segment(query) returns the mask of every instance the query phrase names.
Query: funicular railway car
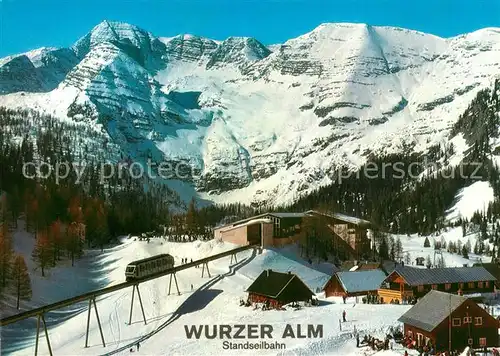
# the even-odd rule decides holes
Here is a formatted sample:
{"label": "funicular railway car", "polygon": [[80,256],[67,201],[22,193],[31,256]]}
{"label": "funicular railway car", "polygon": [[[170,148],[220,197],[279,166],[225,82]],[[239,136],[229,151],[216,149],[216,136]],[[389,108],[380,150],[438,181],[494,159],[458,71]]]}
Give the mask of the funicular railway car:
{"label": "funicular railway car", "polygon": [[126,281],[130,281],[140,279],[157,273],[164,272],[174,267],[174,259],[171,255],[167,254],[161,254],[155,256],[135,261],[128,264],[125,271]]}

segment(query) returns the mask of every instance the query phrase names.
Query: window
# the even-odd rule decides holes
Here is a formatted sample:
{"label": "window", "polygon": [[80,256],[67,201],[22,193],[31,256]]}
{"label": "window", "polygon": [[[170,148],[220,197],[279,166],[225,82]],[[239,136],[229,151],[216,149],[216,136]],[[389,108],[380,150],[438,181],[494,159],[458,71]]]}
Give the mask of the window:
{"label": "window", "polygon": [[462,289],[464,288],[464,283],[459,283],[459,288]]}
{"label": "window", "polygon": [[479,346],[485,347],[486,346],[487,346],[486,338],[485,337],[481,337],[480,339],[479,337]]}
{"label": "window", "polygon": [[480,281],[478,283],[478,288],[483,288],[483,283],[484,282]]}
{"label": "window", "polygon": [[489,288],[489,281],[486,281],[485,283],[485,287],[488,288]]}
{"label": "window", "polygon": [[468,288],[474,288],[475,286],[474,282],[468,282]]}
{"label": "window", "polygon": [[474,320],[474,325],[482,325],[482,317],[475,317]]}
{"label": "window", "polygon": [[438,288],[439,287],[435,284],[433,284],[432,287],[433,290],[437,290]]}
{"label": "window", "polygon": [[472,317],[464,317],[463,320],[463,324],[471,323],[472,321]]}
{"label": "window", "polygon": [[461,325],[461,319],[459,318],[453,318],[453,321],[452,322],[453,326],[458,327]]}
{"label": "window", "polygon": [[419,285],[418,287],[418,291],[421,292],[425,291],[424,290],[424,286],[423,285]]}
{"label": "window", "polygon": [[473,345],[473,340],[474,339],[470,338],[468,340],[468,345]]}
{"label": "window", "polygon": [[445,284],[445,290],[450,290],[451,288],[451,284],[447,283],[449,284]]}
{"label": "window", "polygon": [[412,339],[413,335],[413,332],[410,330],[408,330],[408,333],[407,333],[409,337],[411,337]]}

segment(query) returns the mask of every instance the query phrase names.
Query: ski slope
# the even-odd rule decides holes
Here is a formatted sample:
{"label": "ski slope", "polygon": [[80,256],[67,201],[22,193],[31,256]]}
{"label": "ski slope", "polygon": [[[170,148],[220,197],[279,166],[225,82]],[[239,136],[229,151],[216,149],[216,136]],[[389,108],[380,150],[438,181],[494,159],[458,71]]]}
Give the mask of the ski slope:
{"label": "ski slope", "polygon": [[[314,260],[311,264],[301,258],[299,249],[295,246],[264,250],[261,255],[248,250],[238,254],[238,262],[230,266],[230,256],[209,263],[211,276],[201,277],[201,268],[181,271],[177,276],[181,295],[177,295],[174,285],[172,294],[168,295],[169,276],[139,284],[147,322],[144,326],[138,299],[135,297],[132,325],[128,325],[132,289],[117,291],[98,300],[97,305],[107,347],[102,346],[94,310],[91,315],[89,347],[84,349],[88,303],[80,303],[47,315],[51,345],[55,355],[74,355],[129,354],[132,347],[136,355],[188,355],[209,354],[226,355],[243,354],[254,355],[256,351],[234,350],[223,350],[222,340],[188,339],[184,329],[184,325],[257,324],[271,324],[279,337],[286,324],[322,324],[324,333],[321,339],[285,339],[286,351],[259,350],[259,354],[302,355],[402,355],[404,350],[378,352],[356,347],[352,334],[355,328],[362,336],[366,333],[381,338],[390,326],[399,326],[397,319],[410,307],[402,305],[364,305],[354,298],[348,299],[345,306],[340,298],[325,298],[320,290],[337,269],[334,265]],[[43,279],[30,257],[34,242],[33,236],[24,231],[24,223],[20,219],[18,229],[13,233],[15,251],[25,256],[32,281],[33,301],[21,304],[23,311],[96,289],[123,282],[125,266],[131,261],[162,253],[173,254],[177,265],[184,258],[195,260],[235,248],[233,244],[219,241],[176,243],[153,237],[148,244],[133,237],[123,238],[117,246],[100,251],[86,251],[85,256],[71,267],[70,262],[63,262],[49,271]],[[246,298],[246,290],[259,274],[266,269],[293,273],[299,276],[319,298],[320,306],[284,311],[265,311],[239,306],[240,298]],[[409,253],[413,265],[416,257],[429,257],[434,260],[434,240],[470,242],[473,247],[480,233],[472,231],[463,236],[461,226],[428,236],[432,247],[424,248],[425,236],[411,235],[399,235],[403,246],[403,254]],[[2,353],[17,355],[33,354],[34,347],[35,319],[2,328]],[[447,219],[451,221],[458,217],[469,218],[479,205],[494,197],[486,182],[476,182],[459,193]],[[479,261],[488,262],[490,257],[469,254],[469,259],[443,251],[443,256],[447,267],[470,265]],[[16,304],[14,298],[8,296],[1,307],[4,316],[18,312],[11,307]],[[38,354],[48,354],[46,342],[41,332]],[[347,313],[347,321],[340,329],[339,320],[344,309]],[[137,352],[134,346],[138,341],[142,346]]]}
{"label": "ski slope", "polygon": [[[188,340],[183,325],[216,324],[270,324],[274,326],[277,337],[281,335],[285,324],[322,324],[324,333],[322,339],[285,339],[286,349],[283,354],[348,355],[357,353],[352,335],[353,329],[382,337],[387,328],[397,324],[397,319],[409,306],[356,304],[354,297],[345,305],[336,298],[323,299],[319,293],[321,305],[295,311],[291,309],[284,311],[263,311],[239,306],[239,300],[246,297],[245,290],[263,269],[271,268],[278,271],[296,273],[314,291],[326,282],[328,274],[318,271],[323,265],[313,264],[312,268],[307,267],[307,263],[291,255],[291,251],[265,250],[260,256],[248,250],[239,254],[237,263],[229,268],[230,256],[209,264],[211,277],[201,278],[201,269],[193,269],[180,272],[177,276],[181,295],[175,293],[168,295],[168,276],[141,284],[140,289],[147,322],[144,326],[137,297],[135,298],[132,325],[128,325],[131,296],[131,290],[118,291],[96,301],[107,347],[102,346],[94,311],[92,309],[88,349],[84,348],[87,313],[87,303],[82,303],[47,315],[51,345],[55,355],[75,355],[130,354],[130,348],[140,341],[141,347],[137,355],[156,355],[163,354],[176,355],[219,354],[234,355],[234,350],[222,350],[222,340]],[[108,286],[123,281],[125,267],[130,261],[159,253],[171,253],[179,264],[182,258],[196,259],[233,249],[234,245],[215,241],[182,243],[165,242],[162,238],[152,239],[149,243],[128,238],[119,245],[89,257],[88,266],[101,266],[101,275],[94,278],[101,283],[104,275]],[[34,348],[35,320],[23,323],[10,325],[2,330],[2,352],[14,355],[33,354]],[[37,295],[31,306],[40,302],[51,302],[75,294],[64,288],[66,279],[84,280],[85,272],[90,280],[94,274],[91,268],[87,269],[75,267],[51,271],[51,277],[43,279],[52,293],[42,299]],[[48,355],[48,349],[42,332],[40,337],[39,354]],[[339,330],[339,319],[343,309],[347,310],[348,321]],[[273,350],[266,353],[259,350],[259,354],[276,354]],[[47,295],[46,291],[37,290],[38,293]],[[238,349],[238,353],[253,354],[246,352]],[[61,293],[61,298],[57,298],[57,293]]]}

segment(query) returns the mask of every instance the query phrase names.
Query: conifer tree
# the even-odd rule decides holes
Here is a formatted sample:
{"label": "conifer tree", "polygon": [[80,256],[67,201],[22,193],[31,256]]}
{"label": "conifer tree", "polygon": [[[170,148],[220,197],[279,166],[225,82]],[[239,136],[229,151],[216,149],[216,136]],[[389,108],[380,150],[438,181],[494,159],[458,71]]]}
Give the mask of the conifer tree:
{"label": "conifer tree", "polygon": [[52,265],[56,265],[56,264],[60,257],[61,251],[63,248],[64,239],[62,225],[61,221],[58,219],[52,223],[49,227],[48,232],[48,238],[52,246],[53,258]]}
{"label": "conifer tree", "polygon": [[38,266],[41,270],[42,277],[45,277],[45,272],[48,268],[52,267],[53,251],[53,247],[50,242],[47,232],[43,230],[36,234],[36,241],[32,256]]}
{"label": "conifer tree", "polygon": [[378,250],[379,250],[379,255],[382,260],[388,260],[389,258],[389,248],[386,235],[384,234],[383,234],[380,239],[380,242]]}
{"label": "conifer tree", "polygon": [[427,255],[426,260],[426,266],[427,268],[431,268],[432,266],[432,264],[430,256],[431,255]]}
{"label": "conifer tree", "polygon": [[0,291],[7,286],[8,278],[11,272],[11,264],[13,256],[12,238],[10,233],[6,222],[2,223],[0,221]]}
{"label": "conifer tree", "polygon": [[466,245],[465,244],[462,248],[462,256],[467,259],[469,259],[469,257],[468,250]]}
{"label": "conifer tree", "polygon": [[428,238],[429,237],[426,237],[424,243],[424,247],[431,247],[430,242]]}
{"label": "conifer tree", "polygon": [[81,224],[74,222],[67,227],[67,231],[65,236],[66,238],[66,249],[71,259],[71,265],[74,266],[74,262],[76,258],[80,258],[83,253],[83,242],[79,233],[79,228]]}
{"label": "conifer tree", "polygon": [[395,245],[395,249],[396,259],[400,260],[402,258],[403,252],[403,248],[401,240],[399,236],[396,238]]}
{"label": "conifer tree", "polygon": [[20,300],[31,300],[32,295],[31,282],[26,263],[23,256],[17,255],[14,260],[12,278],[13,276],[13,285],[17,297],[16,308],[19,309],[20,305]]}
{"label": "conifer tree", "polygon": [[405,255],[405,259],[404,261],[406,265],[409,265],[411,262],[411,257],[408,251]]}
{"label": "conifer tree", "polygon": [[196,203],[194,199],[194,198],[190,201],[186,215],[186,223],[187,233],[190,241],[191,240],[192,240],[196,234],[199,229],[198,226],[198,213],[196,207]]}
{"label": "conifer tree", "polygon": [[444,261],[444,256],[441,255],[438,260],[437,265],[438,268],[445,268],[446,266],[445,259]]}
{"label": "conifer tree", "polygon": [[396,260],[396,245],[394,237],[391,235],[389,239],[389,245],[390,249],[389,256],[392,261]]}

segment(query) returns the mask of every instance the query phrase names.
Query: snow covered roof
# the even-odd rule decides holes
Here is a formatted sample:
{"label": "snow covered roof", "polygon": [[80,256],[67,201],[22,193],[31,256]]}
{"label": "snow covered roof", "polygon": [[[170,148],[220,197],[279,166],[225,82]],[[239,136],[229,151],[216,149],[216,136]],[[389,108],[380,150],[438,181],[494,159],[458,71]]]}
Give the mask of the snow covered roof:
{"label": "snow covered roof", "polygon": [[500,281],[498,280],[500,277],[500,265],[497,263],[476,263],[473,265],[474,267],[479,266],[484,267],[487,271],[495,277],[497,278],[496,284],[500,284]]}
{"label": "snow covered roof", "polygon": [[371,223],[369,221],[359,218],[346,215],[338,213],[334,213],[333,216],[335,218],[339,220],[357,225],[370,225]]}
{"label": "snow covered roof", "polygon": [[299,218],[303,217],[307,215],[307,213],[285,212],[275,212],[277,213],[271,212],[273,213],[266,213],[260,214],[255,216],[240,220],[230,223],[216,227],[216,229],[219,229],[224,227],[241,226],[245,223],[249,221],[258,219],[262,218],[266,216],[271,216],[279,218]]}
{"label": "snow covered roof", "polygon": [[364,270],[371,270],[380,269],[381,267],[381,263],[377,262],[364,262],[366,263],[362,263],[358,268],[359,271]]}
{"label": "snow covered roof", "polygon": [[[315,294],[300,280],[300,278],[290,272],[286,273],[283,273],[270,270],[264,270],[248,288],[247,292],[253,293],[277,299],[289,287],[295,289],[293,294],[296,294],[298,298],[302,295],[307,295],[309,298]],[[296,290],[300,288],[300,292]]]}
{"label": "snow covered roof", "polygon": [[405,266],[403,267],[399,266],[391,273],[398,273],[409,285],[414,286],[428,284],[463,283],[481,281],[496,281],[496,278],[483,267],[479,266],[475,267],[460,267],[442,268],[424,269]]}
{"label": "snow covered roof", "polygon": [[250,220],[240,224],[234,225],[224,226],[220,227],[220,228],[224,228],[223,231],[227,231],[245,226],[251,225],[259,223],[272,223],[272,221],[268,219],[254,219]]}
{"label": "snow covered roof", "polygon": [[282,218],[286,218],[303,217],[307,215],[306,213],[298,213],[282,212],[279,212],[275,213],[269,213],[265,215],[270,215],[276,217]]}
{"label": "snow covered roof", "polygon": [[396,268],[400,268],[404,266],[403,265],[394,261],[386,260],[382,262],[382,268],[386,273],[388,275],[392,273]]}
{"label": "snow covered roof", "polygon": [[469,298],[434,290],[431,290],[408,311],[399,318],[398,321],[405,323],[426,331],[431,332],[455,310]]}
{"label": "snow covered roof", "polygon": [[342,221],[356,225],[371,225],[370,221],[355,217],[339,213],[334,213],[332,214],[320,212],[314,210],[310,210],[305,213],[305,215],[310,214],[318,214],[336,219]]}
{"label": "snow covered roof", "polygon": [[375,269],[377,270],[353,271],[348,271],[338,272],[335,274],[339,281],[342,285],[344,289],[347,293],[353,293],[378,290],[386,277],[385,273],[381,270]]}

